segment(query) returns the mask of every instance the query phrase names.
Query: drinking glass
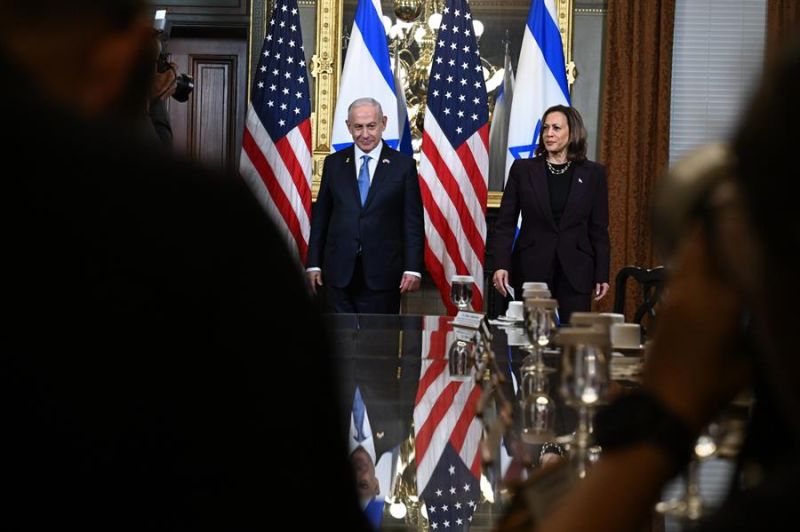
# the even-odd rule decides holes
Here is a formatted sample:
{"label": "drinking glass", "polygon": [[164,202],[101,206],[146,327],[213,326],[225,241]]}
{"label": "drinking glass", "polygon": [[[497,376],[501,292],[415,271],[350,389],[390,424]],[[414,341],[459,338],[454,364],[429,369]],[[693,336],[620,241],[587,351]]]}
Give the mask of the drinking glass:
{"label": "drinking glass", "polygon": [[452,303],[457,307],[459,311],[465,311],[470,309],[472,300],[474,279],[472,276],[464,275],[454,275],[451,279],[450,298]]}
{"label": "drinking glass", "polygon": [[578,411],[578,424],[573,441],[577,450],[576,459],[576,468],[579,477],[584,477],[591,462],[590,443],[592,431],[592,415],[597,405],[605,401],[610,381],[609,364],[609,333],[600,329],[577,327],[579,328],[562,329],[556,339],[557,343],[563,346],[560,392],[566,403]]}
{"label": "drinking glass", "polygon": [[449,373],[451,377],[457,380],[469,380],[472,375],[472,367],[474,363],[474,344],[461,339],[457,339],[453,341],[448,352],[448,359]]}
{"label": "drinking glass", "polygon": [[523,396],[522,407],[523,425],[521,438],[525,443],[540,444],[551,440],[555,437],[554,426],[556,413],[554,400],[548,394],[548,385],[547,375],[533,367],[523,368]]}
{"label": "drinking glass", "polygon": [[682,495],[677,498],[656,503],[656,512],[677,520],[685,524],[696,521],[702,517],[706,509],[706,502],[701,494],[700,485],[700,469],[702,463],[719,455],[724,456],[729,459],[735,459],[743,440],[747,414],[741,409],[741,405],[731,403],[724,408],[720,414],[705,427],[695,442],[691,459],[682,475],[685,482]]}
{"label": "drinking glass", "polygon": [[530,345],[523,349],[530,352],[523,362],[524,365],[535,365],[539,372],[549,372],[554,370],[546,366],[542,355],[543,351],[550,343],[557,330],[556,314],[557,310],[557,301],[552,299],[544,299],[533,298],[525,300],[525,323]]}

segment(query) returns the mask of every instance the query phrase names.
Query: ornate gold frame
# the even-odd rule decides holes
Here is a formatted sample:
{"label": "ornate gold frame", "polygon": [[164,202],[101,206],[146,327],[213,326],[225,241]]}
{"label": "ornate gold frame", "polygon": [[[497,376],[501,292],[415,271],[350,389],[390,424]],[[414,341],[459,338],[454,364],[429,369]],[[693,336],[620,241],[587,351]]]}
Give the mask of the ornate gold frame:
{"label": "ornate gold frame", "polygon": [[317,0],[316,50],[312,58],[311,74],[315,79],[315,92],[313,100],[312,123],[313,174],[312,197],[316,199],[321,177],[323,160],[331,151],[330,141],[332,133],[333,119],[338,91],[342,57],[341,38],[343,5],[345,0]]}
{"label": "ornate gold frame", "polygon": [[[344,0],[316,0],[316,49],[311,61],[311,74],[315,79],[312,116],[313,179],[312,190],[313,198],[316,198],[321,176],[323,159],[331,152],[330,142],[341,68],[342,18]],[[576,72],[572,54],[573,28],[573,0],[556,0],[558,23],[564,45],[564,53],[567,64],[567,75],[570,86],[575,82]],[[264,36],[265,20],[257,20],[268,16],[272,0],[252,0],[250,20],[250,50],[259,49]],[[488,207],[499,207],[502,192],[489,192]]]}

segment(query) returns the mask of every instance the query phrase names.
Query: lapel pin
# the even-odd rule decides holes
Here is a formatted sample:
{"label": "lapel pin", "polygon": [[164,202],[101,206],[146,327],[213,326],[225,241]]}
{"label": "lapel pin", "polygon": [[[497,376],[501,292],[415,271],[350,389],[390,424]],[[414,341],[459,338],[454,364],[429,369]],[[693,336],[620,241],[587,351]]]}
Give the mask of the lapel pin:
{"label": "lapel pin", "polygon": [[348,156],[345,161],[347,163],[351,162],[350,161],[350,159]]}
{"label": "lapel pin", "polygon": [[390,162],[390,160],[388,159],[383,159],[382,162],[384,164],[389,164]]}
{"label": "lapel pin", "polygon": [[377,439],[382,439],[384,436],[384,432],[382,431],[378,432],[376,434]]}
{"label": "lapel pin", "polygon": [[578,182],[581,183],[583,183],[583,180],[580,178],[578,178]]}

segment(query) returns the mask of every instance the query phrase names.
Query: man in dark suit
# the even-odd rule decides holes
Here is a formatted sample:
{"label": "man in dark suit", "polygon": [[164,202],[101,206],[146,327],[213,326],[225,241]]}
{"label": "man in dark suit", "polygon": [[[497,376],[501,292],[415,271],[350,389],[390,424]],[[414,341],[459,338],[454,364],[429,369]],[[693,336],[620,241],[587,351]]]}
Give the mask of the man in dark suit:
{"label": "man in dark suit", "polygon": [[[265,530],[273,520],[303,516],[302,528],[325,529],[332,516],[348,530],[364,530],[367,524],[359,510],[339,417],[329,349],[323,334],[306,334],[323,326],[307,297],[302,272],[242,180],[237,175],[220,175],[174,160],[132,133],[143,115],[153,66],[151,25],[143,0],[3,0],[0,4],[0,77],[4,119],[15,126],[0,129],[0,158],[23,165],[19,173],[6,171],[0,181],[0,228],[4,254],[0,274],[4,320],[0,326],[0,486],[4,495],[0,526],[4,530]],[[316,397],[312,410],[276,391],[273,381],[299,382]],[[308,513],[308,488],[317,478],[330,487]],[[315,417],[299,420],[296,413],[308,411]]]}
{"label": "man in dark suit", "polygon": [[424,231],[422,206],[415,160],[385,145],[381,137],[387,121],[378,102],[371,98],[360,98],[349,106],[347,125],[355,144],[325,158],[321,185],[313,213],[306,274],[313,293],[325,283],[330,304],[335,312],[358,313],[398,313],[401,294],[419,289],[423,264]]}

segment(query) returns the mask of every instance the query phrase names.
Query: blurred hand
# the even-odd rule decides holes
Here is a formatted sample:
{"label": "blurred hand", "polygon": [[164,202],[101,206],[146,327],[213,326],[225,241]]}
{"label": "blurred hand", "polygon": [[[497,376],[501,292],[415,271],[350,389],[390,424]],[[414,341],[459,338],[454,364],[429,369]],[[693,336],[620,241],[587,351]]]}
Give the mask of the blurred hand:
{"label": "blurred hand", "polygon": [[317,295],[317,286],[323,286],[321,271],[311,271],[306,273],[309,288],[312,294]]}
{"label": "blurred hand", "polygon": [[176,89],[177,85],[176,81],[177,77],[176,71],[177,65],[173,62],[169,63],[171,68],[166,70],[165,72],[156,72],[154,77],[151,94],[153,99],[158,98],[165,100],[172,96]]}
{"label": "blurred hand", "polygon": [[421,279],[418,277],[407,273],[403,275],[400,285],[400,293],[413,292],[419,290],[421,283]]}
{"label": "blurred hand", "polygon": [[509,275],[508,270],[500,269],[495,271],[493,278],[494,288],[501,294],[505,297],[507,296],[507,292],[505,288],[506,285],[509,284]]}
{"label": "blurred hand", "polygon": [[609,283],[596,283],[595,288],[595,296],[594,301],[598,301],[604,298],[607,294],[609,290]]}

